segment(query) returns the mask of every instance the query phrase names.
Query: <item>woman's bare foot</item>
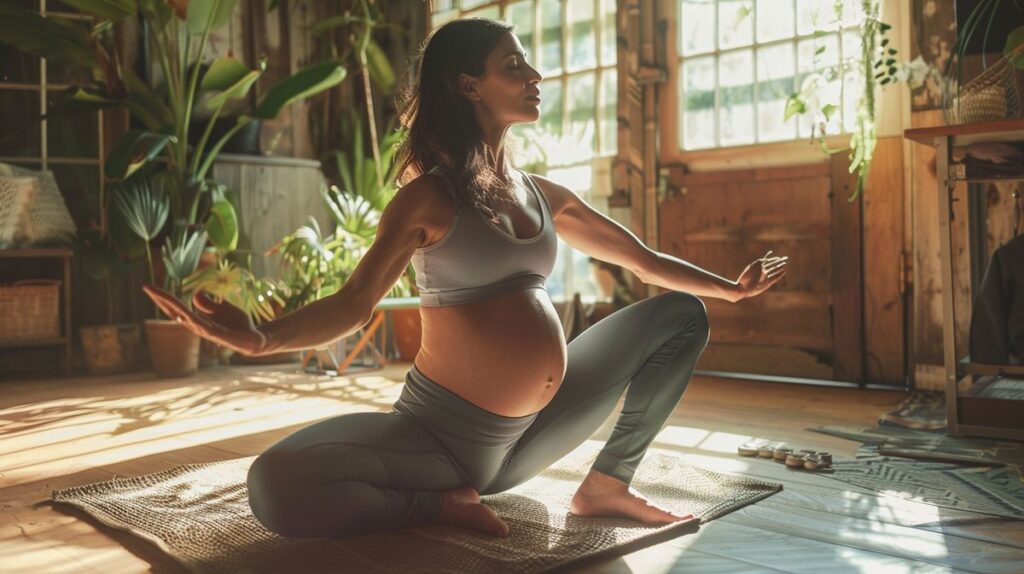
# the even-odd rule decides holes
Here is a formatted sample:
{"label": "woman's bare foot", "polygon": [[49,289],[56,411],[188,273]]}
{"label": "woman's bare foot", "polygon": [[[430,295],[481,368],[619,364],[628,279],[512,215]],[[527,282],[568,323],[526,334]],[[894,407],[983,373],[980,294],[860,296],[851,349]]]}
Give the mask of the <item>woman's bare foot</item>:
{"label": "woman's bare foot", "polygon": [[442,492],[442,499],[441,512],[436,523],[489,533],[493,535],[503,537],[508,535],[509,531],[508,525],[498,517],[497,513],[488,506],[480,502],[480,497],[478,492],[470,486],[464,486]]}
{"label": "woman's bare foot", "polygon": [[610,476],[591,470],[575,494],[570,504],[570,513],[580,516],[625,517],[635,519],[645,523],[658,525],[693,519],[693,514],[679,515],[668,511],[652,504],[643,497],[631,492],[626,484]]}

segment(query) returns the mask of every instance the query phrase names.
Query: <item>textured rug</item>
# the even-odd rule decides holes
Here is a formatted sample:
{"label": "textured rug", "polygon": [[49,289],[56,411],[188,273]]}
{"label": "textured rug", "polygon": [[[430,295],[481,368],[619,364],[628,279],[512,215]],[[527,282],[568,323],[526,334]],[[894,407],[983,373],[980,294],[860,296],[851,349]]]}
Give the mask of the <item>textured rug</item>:
{"label": "textured rug", "polygon": [[1018,472],[1024,467],[1024,443],[1014,441],[967,437],[954,437],[898,427],[865,428],[836,426],[825,426],[806,429],[808,430],[869,444],[879,445],[879,453],[883,455],[956,463],[990,466],[1014,466]]}
{"label": "textured rug", "polygon": [[[693,524],[653,526],[622,518],[575,517],[567,515],[569,501],[603,444],[597,441],[588,441],[541,474],[507,492],[482,497],[511,526],[510,536],[504,538],[438,525],[427,525],[342,540],[285,538],[269,532],[256,521],[247,505],[246,472],[255,456],[206,464],[185,465],[143,476],[124,478],[53,491],[52,500],[77,506],[104,524],[128,531],[151,542],[195,573],[296,571],[309,572],[489,572],[547,572],[627,553],[697,529]],[[717,473],[688,464],[680,458],[650,450],[639,468],[631,486],[656,504],[683,513],[693,513],[704,523],[781,491],[782,485]]]}
{"label": "textured rug", "polygon": [[881,416],[878,421],[879,426],[892,425],[912,429],[933,431],[946,430],[946,406],[944,392],[914,392],[892,411]]}
{"label": "textured rug", "polygon": [[1024,484],[1011,467],[980,467],[966,468],[962,465],[942,462],[934,462],[887,456],[880,453],[878,445],[865,445],[858,450],[857,458],[852,460],[836,460],[833,465],[833,473],[825,475],[837,480],[904,498],[937,506],[1024,520]]}

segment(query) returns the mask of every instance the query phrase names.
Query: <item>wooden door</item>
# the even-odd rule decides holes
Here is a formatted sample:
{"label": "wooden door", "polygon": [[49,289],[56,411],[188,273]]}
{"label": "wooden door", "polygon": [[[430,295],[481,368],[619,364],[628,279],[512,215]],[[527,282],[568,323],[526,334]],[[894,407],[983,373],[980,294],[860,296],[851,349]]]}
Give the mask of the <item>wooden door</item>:
{"label": "wooden door", "polygon": [[659,249],[734,280],[745,266],[768,251],[789,256],[789,270],[784,280],[760,296],[735,303],[704,297],[711,321],[711,341],[699,364],[698,369],[860,382],[864,375],[864,331],[862,273],[862,200],[847,202],[853,182],[842,161],[829,160],[797,166],[687,174],[673,179],[659,210]]}

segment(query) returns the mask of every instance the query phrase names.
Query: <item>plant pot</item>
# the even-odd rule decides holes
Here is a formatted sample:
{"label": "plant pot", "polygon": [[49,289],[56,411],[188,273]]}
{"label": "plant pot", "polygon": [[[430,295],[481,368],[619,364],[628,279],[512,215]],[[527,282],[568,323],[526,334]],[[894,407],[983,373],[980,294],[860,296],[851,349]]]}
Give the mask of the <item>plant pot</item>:
{"label": "plant pot", "polygon": [[181,377],[193,375],[198,368],[200,337],[175,321],[160,319],[147,319],[145,322],[146,332],[153,369],[156,375],[160,377]]}
{"label": "plant pot", "polygon": [[129,371],[134,367],[140,339],[140,330],[138,324],[108,324],[106,325],[84,326],[79,329],[80,340],[87,370],[92,375],[123,373]]}
{"label": "plant pot", "polygon": [[231,351],[230,350],[214,342],[200,338],[199,357],[198,368],[205,368],[227,362],[227,354]]}
{"label": "plant pot", "polygon": [[410,309],[391,309],[394,336],[400,359],[407,362],[414,360],[419,351],[421,345],[422,327],[419,307]]}

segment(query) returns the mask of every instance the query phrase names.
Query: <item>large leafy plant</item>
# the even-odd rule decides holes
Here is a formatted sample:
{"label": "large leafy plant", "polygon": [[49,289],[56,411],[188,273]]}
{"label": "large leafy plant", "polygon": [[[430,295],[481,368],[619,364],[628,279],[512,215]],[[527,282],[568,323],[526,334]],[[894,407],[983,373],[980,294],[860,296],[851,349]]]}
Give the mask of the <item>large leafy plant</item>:
{"label": "large leafy plant", "polygon": [[[273,119],[290,103],[328,89],[345,79],[345,69],[331,60],[315,64],[274,85],[261,96],[255,106],[238,114],[235,125],[214,142],[210,140],[215,121],[226,106],[242,103],[265,68],[263,61],[253,68],[232,57],[221,57],[207,63],[203,58],[211,32],[226,24],[238,0],[69,0],[64,3],[93,17],[88,23],[44,17],[34,11],[0,5],[0,41],[22,51],[43,57],[87,79],[67,90],[48,116],[112,107],[125,107],[142,127],[128,131],[114,146],[103,169],[108,180],[123,181],[147,166],[154,171],[167,169],[174,183],[167,188],[169,219],[175,227],[205,224],[210,211],[219,215],[233,208],[224,200],[210,200],[206,176],[220,150],[236,132],[252,121]],[[157,64],[159,73],[147,84],[124,63],[113,36],[117,23],[141,16],[146,50]],[[196,146],[190,149],[188,132],[195,109],[200,101],[213,115]],[[106,203],[101,195],[101,210]]]}

